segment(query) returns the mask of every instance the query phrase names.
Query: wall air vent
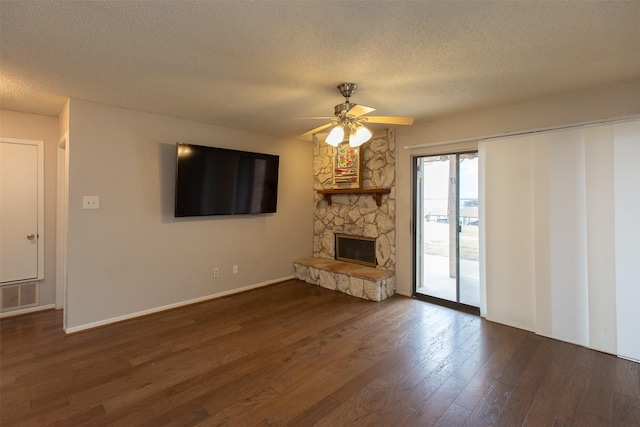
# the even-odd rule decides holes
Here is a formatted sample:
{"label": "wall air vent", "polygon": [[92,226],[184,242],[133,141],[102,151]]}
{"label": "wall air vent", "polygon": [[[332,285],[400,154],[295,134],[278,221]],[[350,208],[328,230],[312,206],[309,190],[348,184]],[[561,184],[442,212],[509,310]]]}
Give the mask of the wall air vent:
{"label": "wall air vent", "polygon": [[5,312],[34,306],[38,305],[38,283],[26,283],[22,284],[2,286],[0,292],[0,312]]}

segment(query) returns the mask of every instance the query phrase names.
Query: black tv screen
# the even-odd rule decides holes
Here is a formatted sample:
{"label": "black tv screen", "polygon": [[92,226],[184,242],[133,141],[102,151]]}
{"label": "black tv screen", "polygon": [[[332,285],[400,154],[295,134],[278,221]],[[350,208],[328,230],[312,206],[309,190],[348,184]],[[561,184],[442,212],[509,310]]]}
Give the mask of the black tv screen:
{"label": "black tv screen", "polygon": [[279,156],[212,147],[179,143],[175,145],[177,154],[175,196],[175,217],[271,213],[276,212],[278,184]]}

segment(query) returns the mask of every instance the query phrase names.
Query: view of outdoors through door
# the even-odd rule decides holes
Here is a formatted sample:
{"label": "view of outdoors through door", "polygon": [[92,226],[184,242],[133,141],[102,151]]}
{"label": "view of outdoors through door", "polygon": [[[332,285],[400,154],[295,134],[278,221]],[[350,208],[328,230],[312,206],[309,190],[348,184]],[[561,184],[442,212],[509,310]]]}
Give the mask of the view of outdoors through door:
{"label": "view of outdoors through door", "polygon": [[434,298],[473,307],[479,307],[479,251],[478,220],[478,163],[477,152],[416,158],[415,171],[416,205],[415,291],[416,296],[424,296],[429,299]]}

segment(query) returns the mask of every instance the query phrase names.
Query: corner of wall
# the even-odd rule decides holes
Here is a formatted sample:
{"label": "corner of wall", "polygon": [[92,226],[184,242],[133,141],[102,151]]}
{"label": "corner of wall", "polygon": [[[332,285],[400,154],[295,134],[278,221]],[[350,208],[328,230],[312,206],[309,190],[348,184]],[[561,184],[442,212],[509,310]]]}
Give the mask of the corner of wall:
{"label": "corner of wall", "polygon": [[59,122],[59,137],[62,138],[69,130],[69,122],[70,100],[68,97],[62,109],[59,114],[58,118]]}

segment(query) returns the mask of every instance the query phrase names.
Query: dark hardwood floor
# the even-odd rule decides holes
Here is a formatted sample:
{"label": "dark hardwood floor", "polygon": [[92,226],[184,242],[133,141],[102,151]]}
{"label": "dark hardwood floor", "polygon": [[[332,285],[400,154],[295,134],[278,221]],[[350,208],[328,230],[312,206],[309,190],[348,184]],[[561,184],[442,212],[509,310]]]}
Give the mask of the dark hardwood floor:
{"label": "dark hardwood floor", "polygon": [[145,426],[238,425],[344,426],[363,425],[386,426],[640,426],[640,364],[487,321],[475,316],[399,296],[376,304],[293,280],[263,288],[69,336],[62,333],[62,312],[49,311],[1,320],[0,399],[0,425],[5,426]]}

